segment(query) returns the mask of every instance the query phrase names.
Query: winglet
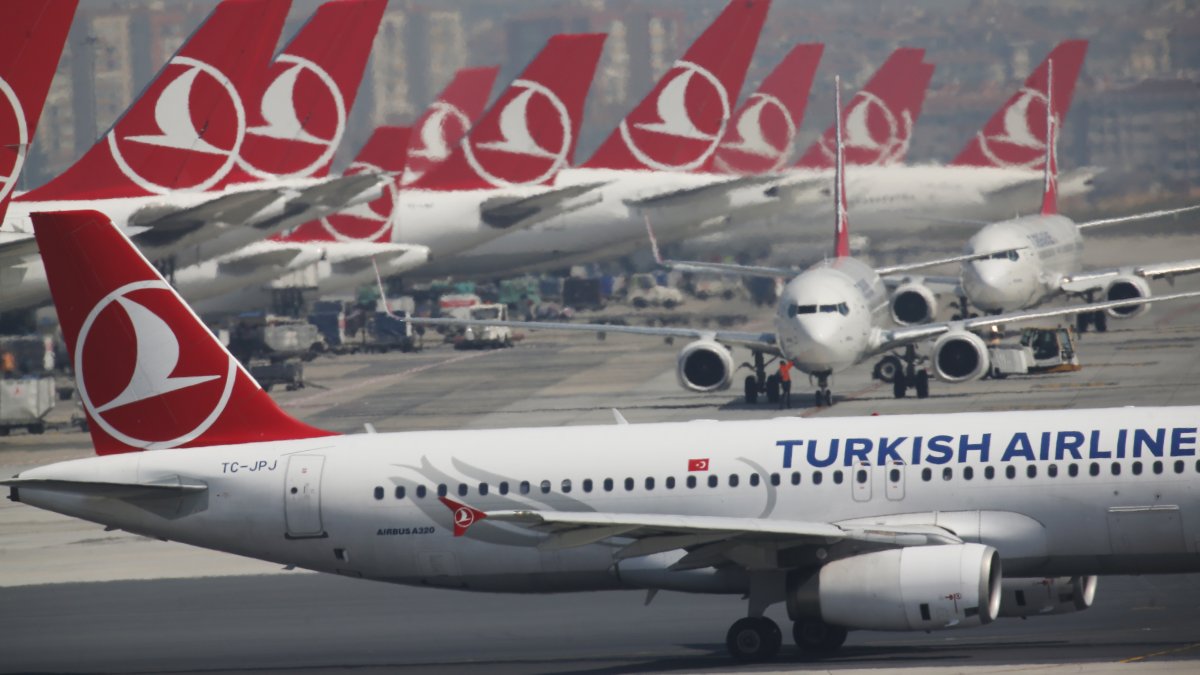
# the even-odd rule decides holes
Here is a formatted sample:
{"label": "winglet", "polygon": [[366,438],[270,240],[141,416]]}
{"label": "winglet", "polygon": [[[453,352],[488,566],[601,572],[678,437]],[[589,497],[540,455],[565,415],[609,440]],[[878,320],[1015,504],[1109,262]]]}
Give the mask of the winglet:
{"label": "winglet", "polygon": [[1053,87],[1049,84],[1054,81],[1053,76],[1053,61],[1048,61],[1046,120],[1047,137],[1045,145],[1044,188],[1043,200],[1041,210],[1042,215],[1057,215],[1057,123],[1054,112]]}
{"label": "winglet", "polygon": [[453,537],[461,537],[473,524],[486,518],[487,513],[455,501],[447,497],[443,496],[438,499],[453,512]]}
{"label": "winglet", "polygon": [[849,257],[850,253],[847,209],[845,191],[845,180],[843,124],[841,112],[840,77],[835,77],[835,181],[834,191],[836,227],[835,234],[835,257],[840,258]]}
{"label": "winglet", "polygon": [[655,262],[660,266],[664,265],[664,261],[661,255],[656,236],[653,231],[648,215],[643,215],[651,247],[652,252]]}

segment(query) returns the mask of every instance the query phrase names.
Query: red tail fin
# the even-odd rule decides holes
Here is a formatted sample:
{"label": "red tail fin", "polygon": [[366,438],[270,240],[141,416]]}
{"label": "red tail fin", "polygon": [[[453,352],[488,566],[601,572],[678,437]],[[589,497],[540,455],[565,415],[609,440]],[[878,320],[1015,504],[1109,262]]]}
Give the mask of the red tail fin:
{"label": "red tail fin", "polygon": [[835,78],[835,112],[834,135],[835,154],[834,167],[835,172],[834,181],[834,191],[836,228],[835,233],[835,257],[840,258],[850,257],[848,213],[845,189],[845,146],[843,132],[844,121],[842,117],[840,78]]}
{"label": "red tail fin", "polygon": [[408,149],[408,160],[402,184],[410,184],[430,169],[448,158],[452,150],[479,119],[482,115],[499,70],[498,66],[460,69],[434,102],[413,125],[414,136]]}
{"label": "red tail fin", "polygon": [[797,131],[802,124],[809,92],[824,48],[823,44],[803,44],[794,47],[733,116],[733,121],[716,153],[715,168],[725,173],[742,174],[753,174],[779,170],[787,163]]}
{"label": "red tail fin", "polygon": [[583,115],[584,103],[606,38],[603,34],[555,35],[466,136],[447,160],[412,184],[413,188],[439,190],[468,190],[551,183],[560,170],[571,163]]}
{"label": "red tail fin", "polygon": [[385,242],[391,241],[392,210],[400,188],[399,174],[404,171],[411,129],[407,127],[379,127],[374,132],[345,173],[349,175],[368,170],[398,174],[396,178],[375,200],[329,216],[303,224],[279,240],[293,242],[346,241]]}
{"label": "red tail fin", "polygon": [[1053,80],[1053,115],[1060,127],[1070,108],[1074,89],[1086,55],[1088,44],[1087,40],[1070,40],[1059,43],[1027,79],[1023,87],[1009,98],[952,162],[952,166],[999,167],[1037,169],[1044,168],[1044,150],[1047,139],[1046,108],[1050,60],[1055,64]]}
{"label": "red tail fin", "polygon": [[226,0],[218,6],[107,133],[82,158],[61,175],[40,188],[22,196],[21,201],[129,197],[163,194],[176,190],[205,191],[219,184],[234,168],[246,134],[245,95],[257,90],[290,6],[288,0]]}
{"label": "red tail fin", "polygon": [[[1047,101],[1045,122],[1047,131],[1046,136],[1044,167],[1044,189],[1041,215],[1057,215],[1057,163],[1056,152],[1058,124],[1053,113],[1055,100],[1052,86],[1046,90]],[[1053,82],[1053,61],[1047,63],[1048,69],[1048,81]]]}
{"label": "red tail fin", "polygon": [[0,6],[0,221],[2,219],[24,163],[77,6],[77,1],[37,0],[33,1],[6,3]]}
{"label": "red tail fin", "polygon": [[343,136],[386,4],[386,0],[335,0],[321,5],[275,60],[261,81],[261,91],[247,101],[247,130],[238,158],[238,169],[225,179],[224,184],[247,182],[278,177],[324,177]]}
{"label": "red tail fin", "polygon": [[707,171],[730,122],[733,105],[740,91],[769,8],[769,0],[732,0],[725,9],[661,79],[655,87],[621,123],[585,164],[589,168],[633,170]]}
{"label": "red tail fin", "polygon": [[32,221],[66,343],[73,359],[79,394],[88,417],[94,446],[100,455],[131,451],[320,437],[332,435],[294,420],[278,408],[135,247],[101,213],[89,211],[32,214]]}
{"label": "red tail fin", "polygon": [[[861,91],[852,98],[842,115],[846,160],[849,165],[886,165],[902,161],[908,149],[913,128],[922,108],[933,66],[922,63],[924,49],[901,48],[894,51]],[[835,125],[831,125],[820,138],[809,147],[795,166],[800,168],[825,169],[833,167]]]}

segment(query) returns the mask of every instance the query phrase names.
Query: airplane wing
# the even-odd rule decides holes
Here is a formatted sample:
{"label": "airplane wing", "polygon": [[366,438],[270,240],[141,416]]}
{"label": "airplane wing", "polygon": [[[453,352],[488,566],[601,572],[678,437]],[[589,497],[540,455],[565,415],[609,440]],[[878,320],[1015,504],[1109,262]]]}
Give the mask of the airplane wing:
{"label": "airplane wing", "polygon": [[493,197],[480,206],[481,218],[486,224],[499,229],[520,228],[528,227],[552,217],[568,213],[593,203],[589,201],[571,205],[565,203],[575,198],[588,193],[606,184],[604,181],[586,184],[572,185],[554,189],[531,196],[518,198],[506,197]]}
{"label": "airplane wing", "polygon": [[957,295],[962,294],[960,277],[954,276],[934,276],[912,275],[891,275],[880,278],[887,289],[892,290],[906,283],[919,283],[929,287],[936,287],[938,291],[953,293]]}
{"label": "airplane wing", "polygon": [[711,198],[727,198],[730,192],[737,189],[775,183],[779,180],[779,176],[768,174],[733,177],[717,182],[669,191],[641,198],[626,200],[627,205],[637,208],[668,208],[681,205],[693,210],[699,201]]}
{"label": "airplane wing", "polygon": [[369,201],[378,196],[377,189],[383,189],[392,177],[374,172],[362,172],[329,179],[312,186],[300,189],[298,196],[293,199],[311,208],[321,208],[328,209],[330,213],[342,210],[356,201]]}
{"label": "airplane wing", "polygon": [[149,228],[134,235],[132,239],[139,247],[146,248],[171,247],[186,236],[197,232],[206,226],[215,230],[228,223],[245,223],[256,213],[281,197],[283,193],[279,188],[274,187],[233,193],[215,198],[192,207],[183,209],[163,209],[159,207],[151,207],[134,214],[129,221],[130,226]]}
{"label": "airplane wing", "polygon": [[1083,293],[1102,289],[1112,278],[1120,276],[1135,276],[1151,280],[1161,278],[1172,280],[1176,276],[1200,272],[1200,259],[1179,261],[1094,270],[1066,277],[1060,282],[1060,288],[1066,293]]}
{"label": "airplane wing", "polygon": [[276,267],[285,266],[305,250],[317,250],[318,246],[307,244],[267,241],[263,241],[226,255],[219,257],[217,261],[222,271],[237,275],[250,274],[262,267]]}
{"label": "airplane wing", "polygon": [[876,273],[881,276],[941,265],[979,260],[997,256],[1003,256],[1015,252],[1027,249],[1029,247],[1017,247],[1017,248],[981,253],[975,253],[930,260],[876,268]]}
{"label": "airplane wing", "polygon": [[361,273],[372,267],[376,261],[398,258],[415,251],[424,253],[426,260],[429,255],[428,247],[417,245],[390,243],[344,242],[345,246],[330,246],[326,244],[326,259],[330,262],[333,273],[347,275]]}
{"label": "airplane wing", "polygon": [[1159,218],[1174,217],[1184,214],[1200,212],[1200,204],[1187,207],[1155,211],[1119,217],[1094,220],[1076,224],[1079,230],[1084,230],[1094,227],[1126,223]]}
{"label": "airplane wing", "polygon": [[1134,306],[1156,302],[1166,302],[1200,297],[1200,290],[1148,298],[1136,298],[1077,305],[1065,307],[1025,310],[1004,314],[992,315],[957,321],[941,322],[882,330],[877,338],[879,345],[874,351],[880,353],[905,344],[931,338],[953,330],[977,330],[999,325],[1066,316],[1088,312],[1101,311],[1113,308]]}
{"label": "airplane wing", "polygon": [[412,317],[407,320],[416,325],[481,326],[501,326],[521,329],[595,333],[602,337],[609,333],[620,333],[670,338],[709,339],[725,344],[742,346],[761,351],[768,354],[779,355],[779,349],[775,334],[704,329],[577,323],[568,323],[537,321],[511,321],[444,318]]}
{"label": "airplane wing", "polygon": [[38,252],[36,240],[32,234],[18,233],[10,236],[6,234],[0,240],[0,261],[5,261],[4,264],[10,264],[24,257]]}

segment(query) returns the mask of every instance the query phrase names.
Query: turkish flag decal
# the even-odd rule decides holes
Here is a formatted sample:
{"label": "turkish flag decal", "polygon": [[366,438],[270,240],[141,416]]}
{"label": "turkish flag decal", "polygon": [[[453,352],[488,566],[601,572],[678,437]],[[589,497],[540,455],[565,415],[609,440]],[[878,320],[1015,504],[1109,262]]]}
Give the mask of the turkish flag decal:
{"label": "turkish flag decal", "polygon": [[702,459],[688,459],[688,472],[701,472],[709,470],[709,458],[704,458]]}

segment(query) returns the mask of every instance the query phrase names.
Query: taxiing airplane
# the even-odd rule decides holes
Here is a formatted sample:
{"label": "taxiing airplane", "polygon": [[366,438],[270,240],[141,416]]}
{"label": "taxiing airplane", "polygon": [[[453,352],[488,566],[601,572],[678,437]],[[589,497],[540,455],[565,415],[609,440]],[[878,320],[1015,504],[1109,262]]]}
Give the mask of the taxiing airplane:
{"label": "taxiing airplane", "polygon": [[142,535],[329,573],[402,584],[511,593],[649,589],[743,595],[748,611],[725,634],[730,655],[746,662],[775,658],[784,636],[765,609],[784,602],[795,642],[810,657],[835,652],[852,630],[933,631],[983,626],[1004,617],[1043,617],[1085,610],[1094,602],[1098,575],[1199,572],[1198,407],[1168,407],[711,422],[338,435],[298,422],[281,410],[201,323],[145,258],[98,212],[35,213],[34,226],[46,264],[97,456],[27,469],[4,481],[12,501]]}

